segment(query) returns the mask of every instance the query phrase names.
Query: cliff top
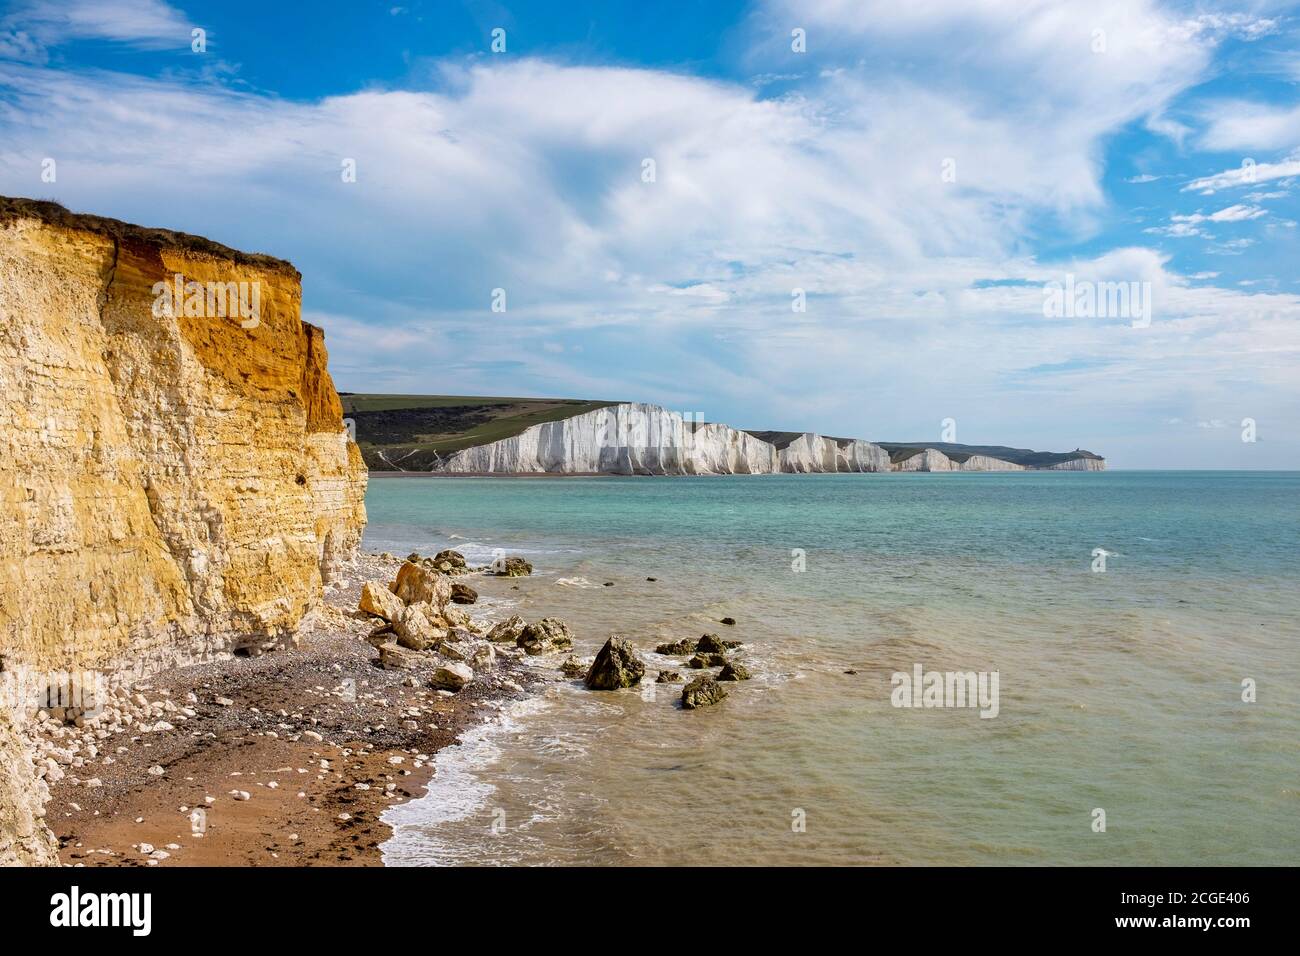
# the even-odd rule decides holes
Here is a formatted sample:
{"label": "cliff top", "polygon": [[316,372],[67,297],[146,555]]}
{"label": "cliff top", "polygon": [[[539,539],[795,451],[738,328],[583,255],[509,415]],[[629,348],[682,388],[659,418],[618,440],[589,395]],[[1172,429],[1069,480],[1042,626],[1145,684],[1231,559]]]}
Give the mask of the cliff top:
{"label": "cliff top", "polygon": [[356,421],[356,438],[369,468],[388,471],[398,462],[407,470],[428,470],[439,456],[465,448],[512,437],[533,425],[570,418],[617,402],[511,397],[362,394],[340,392],[345,415]]}
{"label": "cliff top", "polygon": [[986,446],[939,442],[876,442],[890,454],[892,462],[897,463],[913,457],[928,448],[942,452],[950,459],[959,462],[964,462],[974,455],[981,455],[1030,467],[1040,468],[1076,459],[1087,459],[1104,460],[1103,456],[1081,449],[1063,453],[1043,452],[1005,446]]}
{"label": "cliff top", "polygon": [[199,236],[167,229],[145,227],[97,215],[74,213],[55,201],[0,196],[0,224],[20,218],[29,218],[65,228],[83,230],[110,237],[120,242],[132,242],[205,254],[267,269],[287,272],[300,279],[300,275],[290,262],[267,255],[240,251]]}

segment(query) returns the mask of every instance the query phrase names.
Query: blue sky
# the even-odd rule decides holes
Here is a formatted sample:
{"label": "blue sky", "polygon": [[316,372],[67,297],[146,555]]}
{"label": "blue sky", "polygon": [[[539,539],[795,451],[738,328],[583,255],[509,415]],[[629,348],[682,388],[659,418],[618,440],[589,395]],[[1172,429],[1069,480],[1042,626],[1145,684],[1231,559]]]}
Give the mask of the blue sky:
{"label": "blue sky", "polygon": [[[882,440],[938,439],[943,419],[956,419],[958,441],[1099,451],[1116,467],[1300,468],[1300,206],[1300,12],[1295,4],[963,0],[661,3],[167,3],[156,0],[0,4],[0,193],[55,198],[74,209],[184,230],[289,259],[304,273],[303,316],[325,327],[338,387],[358,391],[567,396],[649,401],[738,426],[808,430]],[[1151,290],[1149,323],[1114,315],[1044,316],[1045,289],[1069,276],[1082,283],[1124,282]],[[490,311],[495,288],[506,290],[506,312]],[[1245,418],[1255,420],[1258,441],[1241,441]],[[491,51],[493,29],[505,30],[505,52]],[[42,181],[44,160],[56,160],[56,181]]]}

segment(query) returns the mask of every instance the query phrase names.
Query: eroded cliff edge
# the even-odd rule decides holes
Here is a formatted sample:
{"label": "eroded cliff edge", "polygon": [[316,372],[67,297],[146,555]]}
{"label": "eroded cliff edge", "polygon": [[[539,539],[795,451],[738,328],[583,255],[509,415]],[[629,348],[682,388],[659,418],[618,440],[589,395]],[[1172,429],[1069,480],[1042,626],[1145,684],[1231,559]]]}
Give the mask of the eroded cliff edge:
{"label": "eroded cliff edge", "polygon": [[[322,331],[300,320],[301,277],[287,262],[228,249],[199,238],[68,213],[58,205],[0,198],[0,682],[6,706],[0,709],[0,862],[47,862],[53,857],[40,817],[40,790],[24,774],[14,729],[40,675],[60,670],[143,673],[205,656],[290,642],[320,599],[322,583],[354,555],[364,526],[365,466],[343,425],[341,405],[328,372]],[[236,317],[158,313],[155,283],[184,281],[258,284],[258,321],[249,328]]]}

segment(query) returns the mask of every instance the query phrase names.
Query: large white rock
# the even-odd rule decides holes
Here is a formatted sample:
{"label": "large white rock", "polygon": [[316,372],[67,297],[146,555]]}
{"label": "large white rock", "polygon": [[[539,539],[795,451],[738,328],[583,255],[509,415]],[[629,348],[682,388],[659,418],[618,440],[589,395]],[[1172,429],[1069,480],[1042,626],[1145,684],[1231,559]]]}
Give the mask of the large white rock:
{"label": "large white rock", "polygon": [[718,423],[688,422],[681,414],[653,405],[624,402],[564,419],[532,426],[516,436],[458,451],[447,457],[436,470],[454,473],[585,473],[667,475],[758,474],[780,472],[888,471],[888,454],[876,444],[858,440],[839,441],[812,434],[803,435],[782,450],[748,432]]}
{"label": "large white rock", "polygon": [[[1029,468],[983,455],[974,455],[964,463],[956,463],[937,449],[927,448],[892,466],[887,450],[862,439],[841,439],[803,432],[781,448],[755,435],[718,423],[701,424],[656,405],[624,402],[556,421],[531,426],[516,436],[457,451],[444,459],[433,470],[450,473],[541,473],[645,475],[696,475],[916,471],[1020,471]],[[1104,461],[1080,458],[1050,467],[1054,470],[1102,470]]]}
{"label": "large white rock", "polygon": [[914,472],[912,471],[929,472],[959,470],[961,466],[955,466],[951,459],[937,449],[925,448],[913,455],[893,465],[893,471]]}

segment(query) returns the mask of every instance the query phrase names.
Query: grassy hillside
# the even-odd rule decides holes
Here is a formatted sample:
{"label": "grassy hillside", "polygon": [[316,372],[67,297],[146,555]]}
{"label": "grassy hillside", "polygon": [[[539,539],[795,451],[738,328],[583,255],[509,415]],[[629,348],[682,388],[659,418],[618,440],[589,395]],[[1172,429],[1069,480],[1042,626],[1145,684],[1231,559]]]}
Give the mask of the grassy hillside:
{"label": "grassy hillside", "polygon": [[575,400],[476,396],[434,396],[340,393],[345,415],[356,422],[356,438],[370,470],[428,470],[439,455],[517,435],[534,424],[560,420],[616,403]]}

